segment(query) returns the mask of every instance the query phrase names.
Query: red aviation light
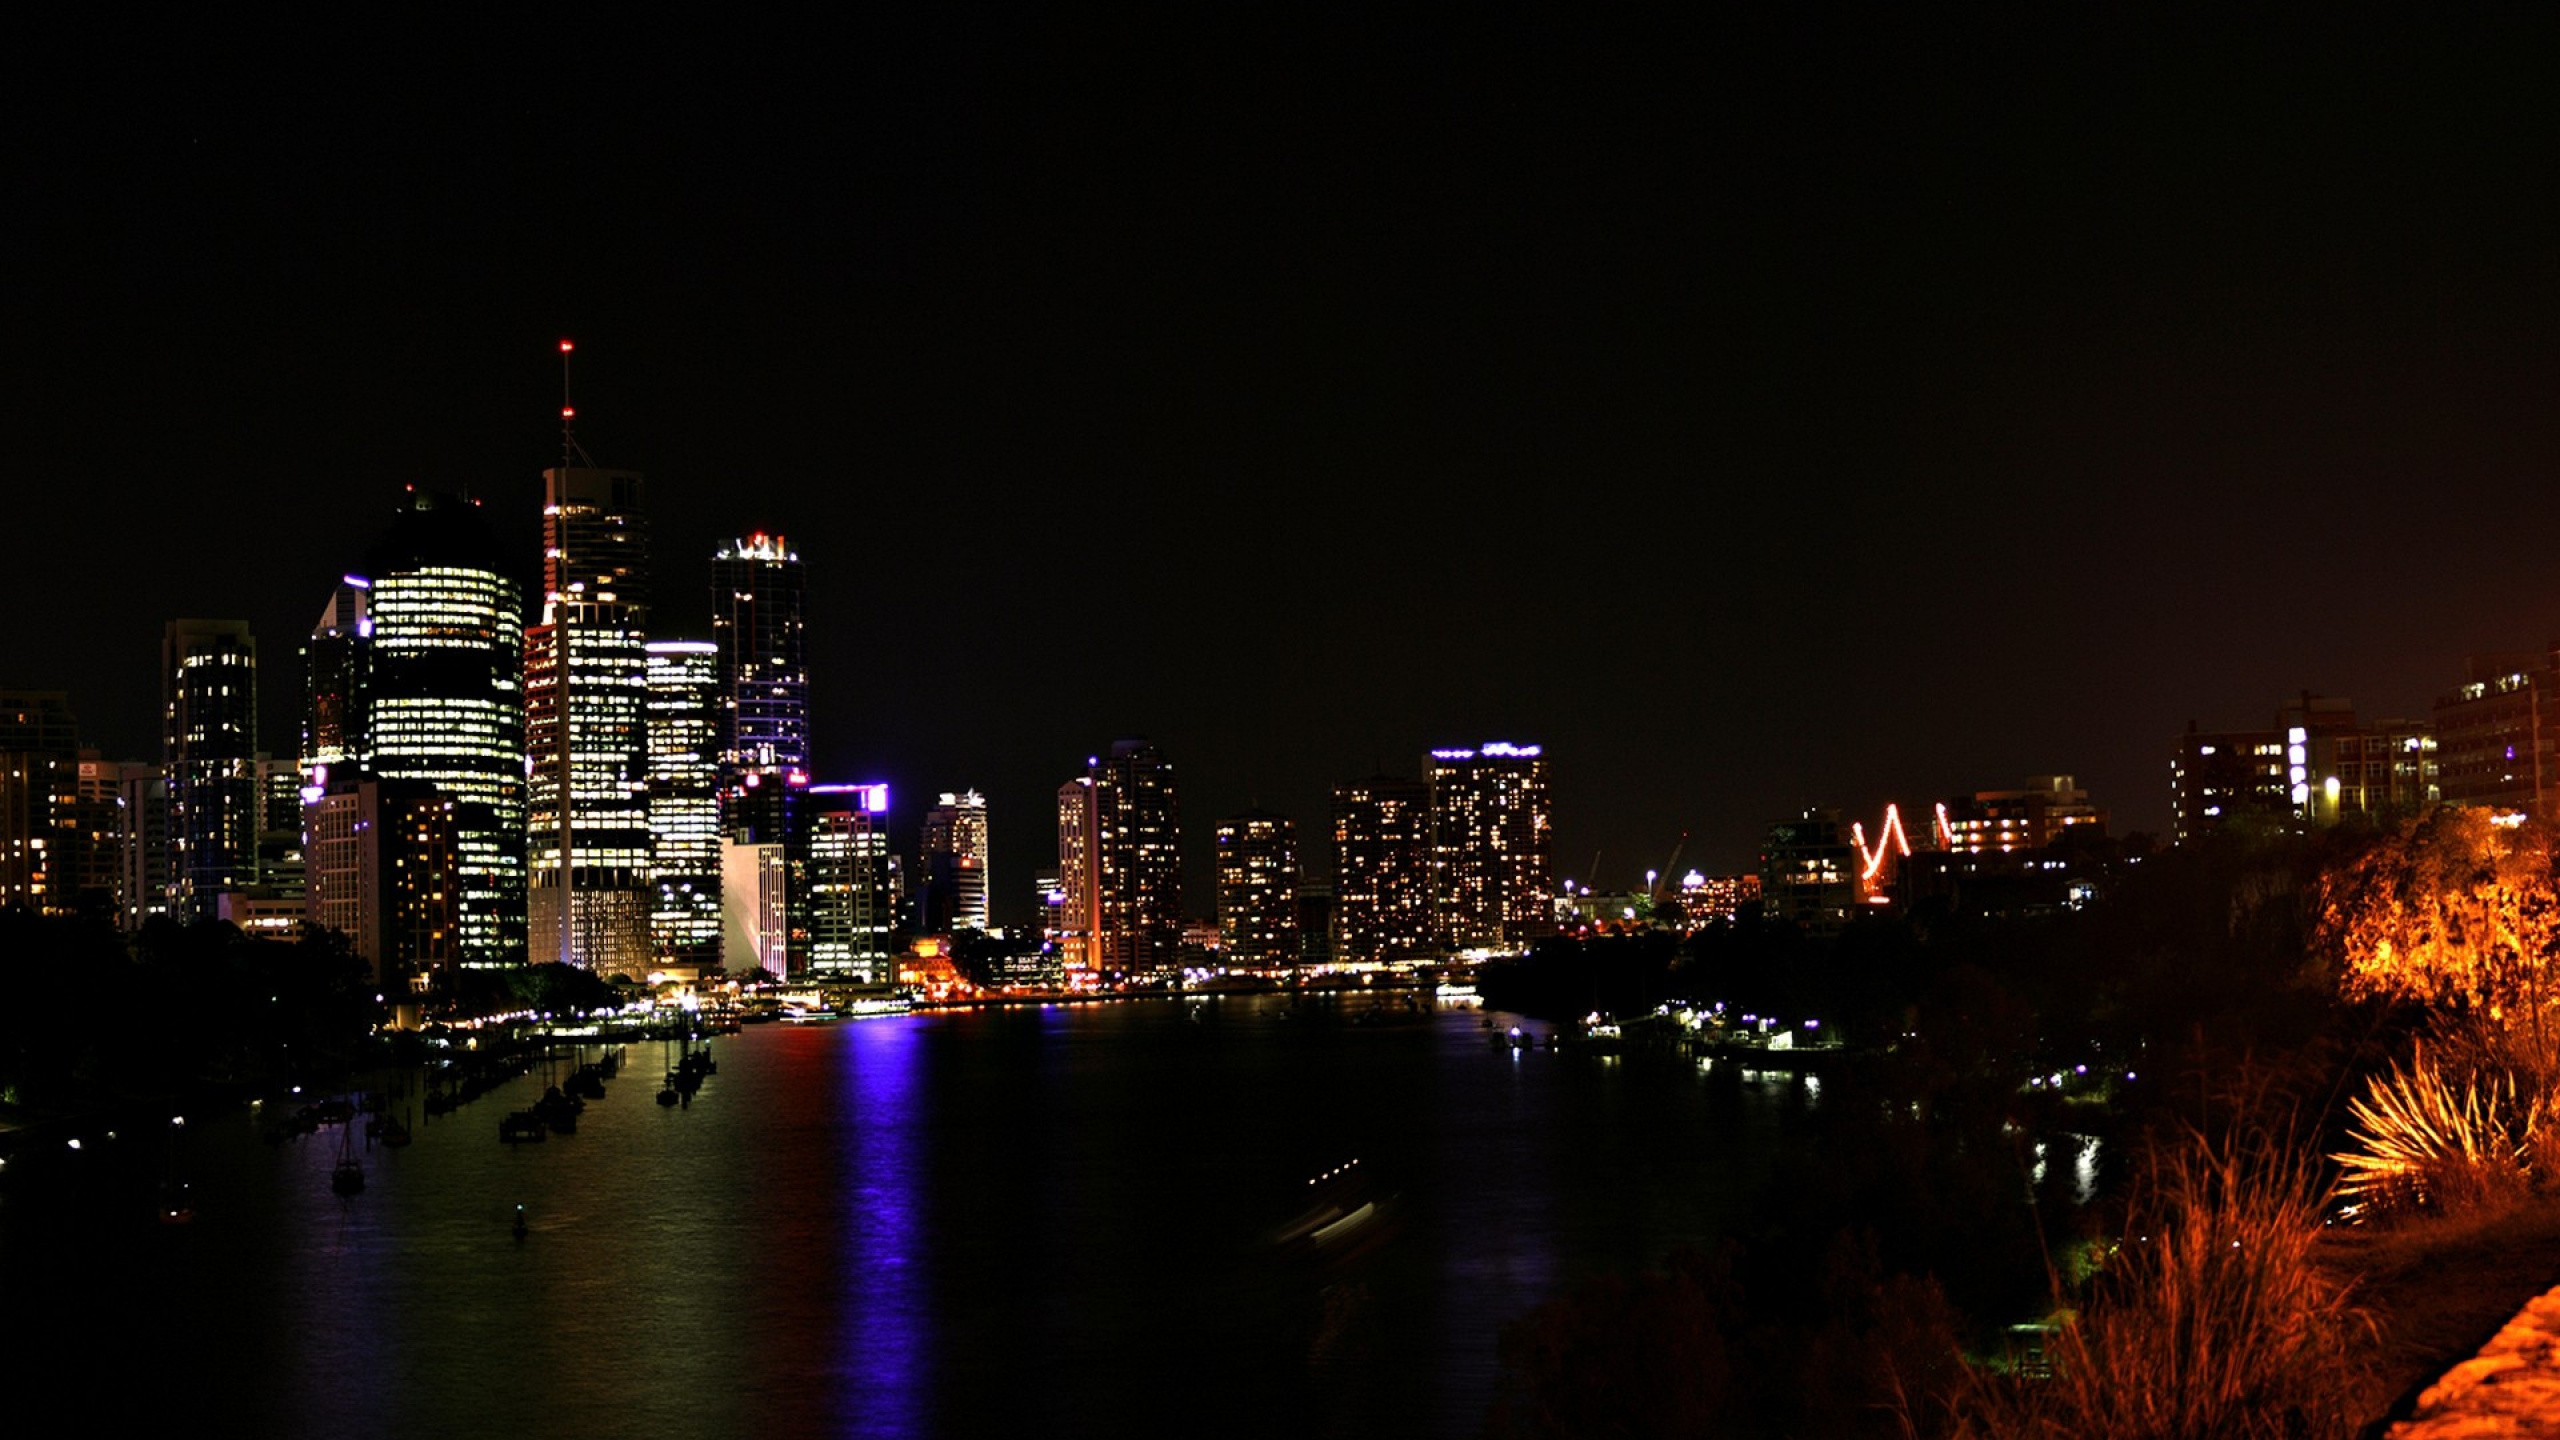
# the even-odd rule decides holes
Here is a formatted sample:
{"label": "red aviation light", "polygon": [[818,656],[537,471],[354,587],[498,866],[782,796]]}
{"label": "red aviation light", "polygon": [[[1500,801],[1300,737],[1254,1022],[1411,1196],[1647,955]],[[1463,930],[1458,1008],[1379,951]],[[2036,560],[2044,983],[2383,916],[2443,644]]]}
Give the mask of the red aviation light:
{"label": "red aviation light", "polygon": [[566,354],[572,352],[574,347],[572,341],[563,338],[559,343],[559,349],[561,353]]}

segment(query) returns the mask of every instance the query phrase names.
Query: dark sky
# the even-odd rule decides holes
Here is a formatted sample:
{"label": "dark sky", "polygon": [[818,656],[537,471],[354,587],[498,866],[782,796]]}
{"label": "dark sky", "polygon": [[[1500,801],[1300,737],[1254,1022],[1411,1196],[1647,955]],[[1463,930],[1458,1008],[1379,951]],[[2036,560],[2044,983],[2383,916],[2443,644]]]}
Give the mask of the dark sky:
{"label": "dark sky", "polygon": [[619,12],[572,24],[98,30],[21,36],[9,68],[4,685],[69,689],[86,730],[113,753],[156,754],[156,635],[172,615],[247,617],[260,635],[269,743],[292,748],[296,645],[406,483],[472,489],[535,555],[540,469],[556,457],[557,338],[578,340],[580,437],[597,460],[649,473],[666,635],[707,634],[706,557],[723,537],[778,527],[808,558],[821,778],[890,780],[907,825],[932,790],[975,785],[991,796],[1001,917],[1054,855],[1054,787],[1115,736],[1150,734],[1177,763],[1197,875],[1214,821],[1257,800],[1321,834],[1329,785],[1452,743],[1542,742],[1553,759],[1561,870],[1625,885],[1689,835],[1685,864],[1744,869],[1765,823],[1810,802],[1862,813],[2075,772],[2127,829],[2166,826],[2166,743],[2183,725],[2254,726],[2305,686],[2379,714],[2423,713],[2472,650],[2529,648],[2559,635],[2560,111],[2549,33],[2406,11],[2318,12],[2247,29],[2107,7],[1763,15],[1680,28],[1552,12],[1321,19],[1292,4],[1128,16],[928,7],[930,17],[681,30]]}

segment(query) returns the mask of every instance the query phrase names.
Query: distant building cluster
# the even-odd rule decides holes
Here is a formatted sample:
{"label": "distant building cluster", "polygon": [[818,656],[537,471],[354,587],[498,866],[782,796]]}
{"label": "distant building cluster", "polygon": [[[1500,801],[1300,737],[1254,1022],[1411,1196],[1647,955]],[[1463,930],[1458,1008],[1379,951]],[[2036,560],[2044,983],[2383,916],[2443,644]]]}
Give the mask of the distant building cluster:
{"label": "distant building cluster", "polygon": [[[261,650],[244,621],[174,618],[161,636],[161,755],[119,763],[85,746],[67,694],[0,690],[0,907],[103,915],[134,931],[156,919],[228,921],[256,934],[337,931],[386,983],[427,985],[453,970],[555,961],[614,975],[687,979],[760,969],[779,979],[880,986],[953,971],[973,935],[992,939],[1004,981],[1082,987],[1161,981],[1200,971],[1391,967],[1520,952],[1546,937],[1768,922],[1833,935],[1867,912],[2017,913],[2085,904],[2109,862],[2108,813],[2068,775],[2041,775],[1865,820],[1816,806],[1768,825],[1751,874],[1646,871],[1642,887],[1603,892],[1555,874],[1550,766],[1541,746],[1496,742],[1430,750],[1411,773],[1335,784],[1328,830],[1303,836],[1289,817],[1253,808],[1214,825],[1216,914],[1185,916],[1177,772],[1152,741],[1126,738],[1093,755],[1057,791],[1056,865],[1037,872],[1037,933],[1004,938],[994,926],[988,801],[975,790],[943,791],[922,813],[914,868],[891,848],[886,784],[825,782],[813,774],[804,564],[783,535],[752,532],[708,556],[709,637],[656,634],[651,617],[664,577],[652,551],[645,477],[591,465],[570,441],[543,481],[541,590],[530,607],[509,578],[505,544],[478,501],[414,489],[329,593],[298,655],[300,746],[292,757],[257,750]],[[2449,802],[2560,819],[2560,643],[2539,652],[2478,656],[2426,719],[2361,719],[2348,700],[2302,692],[2254,729],[2185,732],[2171,750],[2174,843],[2240,824],[2325,825]]]}
{"label": "distant building cluster", "polygon": [[1370,968],[1521,949],[1555,931],[1548,766],[1540,747],[1500,743],[1432,751],[1420,779],[1382,775],[1334,787],[1331,885],[1307,881],[1294,821],[1257,808],[1215,826],[1217,916],[1187,921],[1181,912],[1178,812],[1172,766],[1150,741],[1117,742],[1059,789],[1059,864],[1041,888],[1048,936],[1065,983],[1099,985],[1163,978],[1197,968],[1269,971],[1313,965]]}
{"label": "distant building cluster", "polygon": [[[801,560],[780,536],[752,535],[710,558],[715,630],[709,639],[652,636],[653,566],[642,475],[567,463],[544,474],[542,596],[529,615],[508,575],[504,548],[478,502],[428,490],[407,493],[382,537],[329,595],[301,655],[301,753],[285,760],[256,751],[260,652],[242,621],[171,620],[162,639],[163,741],[159,763],[112,764],[82,746],[66,694],[0,691],[0,901],[55,914],[101,908],[133,930],[155,918],[229,920],[253,932],[339,931],[380,977],[425,983],[446,970],[555,960],[617,975],[687,978],[762,965],[776,976],[891,984],[902,876],[886,842],[887,786],[812,783]],[[929,835],[940,921],[984,929],[987,864],[984,801],[949,794]]]}
{"label": "distant building cluster", "polygon": [[2469,657],[2461,685],[2438,698],[2428,719],[2359,720],[2350,700],[2306,693],[2278,707],[2266,728],[2205,733],[2192,724],[2175,742],[2171,762],[2174,839],[2182,843],[2241,822],[2329,825],[2356,816],[2390,817],[2439,803],[2475,806],[2546,821],[2560,819],[2560,641],[2545,650]]}

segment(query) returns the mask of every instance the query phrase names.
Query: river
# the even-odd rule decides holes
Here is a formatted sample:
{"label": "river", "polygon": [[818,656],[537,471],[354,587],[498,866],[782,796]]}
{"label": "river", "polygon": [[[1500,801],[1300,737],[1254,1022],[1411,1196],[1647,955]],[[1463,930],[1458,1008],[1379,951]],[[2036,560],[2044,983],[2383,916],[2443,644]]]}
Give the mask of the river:
{"label": "river", "polygon": [[[535,1076],[418,1128],[413,1146],[369,1152],[363,1194],[330,1192],[339,1131],[270,1144],[273,1113],[201,1117],[175,1134],[98,1142],[95,1177],[0,1205],[0,1300],[12,1404],[68,1389],[86,1417],[265,1435],[1477,1435],[1494,1389],[1500,1328],[1575,1280],[1713,1241],[1766,1163],[1787,1083],[1721,1085],[1680,1063],[1513,1049],[1496,1041],[1511,1018],[1453,1009],[1402,1023],[1356,1023],[1367,1004],[1232,998],[930,1014],[816,1027],[763,1026],[714,1042],[719,1068],[689,1108],[655,1106],[658,1046],[636,1046],[607,1100],[589,1103],[577,1134],[519,1147],[496,1141],[497,1119],[539,1093]],[[1357,1160],[1340,1192],[1381,1207],[1340,1242],[1273,1244],[1320,1174]],[[136,1177],[173,1169],[191,1181],[198,1217],[188,1226],[154,1225]]]}

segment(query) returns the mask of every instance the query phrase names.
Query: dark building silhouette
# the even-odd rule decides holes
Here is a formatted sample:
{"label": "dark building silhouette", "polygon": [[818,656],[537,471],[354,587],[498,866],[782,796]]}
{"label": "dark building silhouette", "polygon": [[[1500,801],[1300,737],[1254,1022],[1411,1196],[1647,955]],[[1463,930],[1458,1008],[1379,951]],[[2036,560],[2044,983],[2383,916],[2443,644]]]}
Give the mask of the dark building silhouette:
{"label": "dark building silhouette", "polygon": [[164,720],[162,767],[168,783],[169,912],[185,921],[219,918],[221,893],[249,887],[257,880],[260,803],[256,771],[256,646],[245,621],[181,619],[166,624],[162,646]]}
{"label": "dark building silhouette", "polygon": [[1760,863],[1762,914],[1774,921],[1795,924],[1816,935],[1837,935],[1859,904],[1860,861],[1836,810],[1808,809],[1794,819],[1771,824],[1766,833]]}
{"label": "dark building silhouette", "polygon": [[79,804],[81,755],[75,719],[66,692],[0,691],[0,909],[22,907],[44,914],[71,913],[76,904],[82,854]]}

